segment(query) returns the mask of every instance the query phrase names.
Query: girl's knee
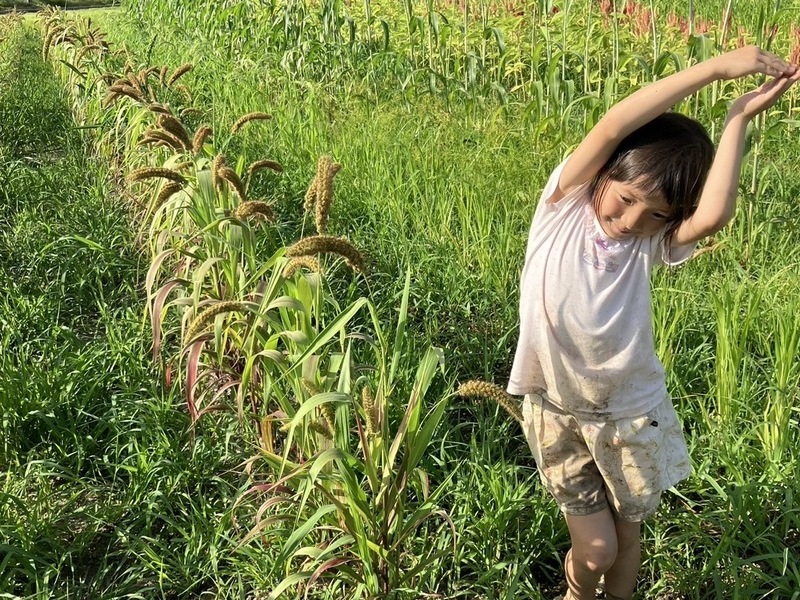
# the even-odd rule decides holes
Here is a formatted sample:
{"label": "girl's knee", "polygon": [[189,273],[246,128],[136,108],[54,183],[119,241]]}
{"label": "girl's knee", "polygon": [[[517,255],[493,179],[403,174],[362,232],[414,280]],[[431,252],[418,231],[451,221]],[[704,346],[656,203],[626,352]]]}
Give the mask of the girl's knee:
{"label": "girl's knee", "polygon": [[573,560],[582,564],[584,568],[594,573],[602,574],[609,570],[616,560],[618,552],[618,548],[616,540],[606,539],[597,539],[588,544],[584,544],[580,548],[573,545],[572,550]]}

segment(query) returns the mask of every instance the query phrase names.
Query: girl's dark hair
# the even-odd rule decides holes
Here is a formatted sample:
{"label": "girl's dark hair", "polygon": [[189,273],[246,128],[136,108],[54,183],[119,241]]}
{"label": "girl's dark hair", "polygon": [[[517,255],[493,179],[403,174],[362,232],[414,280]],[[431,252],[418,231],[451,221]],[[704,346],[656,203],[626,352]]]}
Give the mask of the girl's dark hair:
{"label": "girl's dark hair", "polygon": [[672,209],[671,218],[666,222],[665,238],[668,242],[682,222],[694,212],[713,160],[714,146],[705,129],[698,121],[680,114],[669,112],[660,115],[627,136],[619,145],[591,182],[589,190],[596,211],[599,207],[599,202],[604,188],[610,181],[629,182],[641,179],[638,184],[642,191],[649,196],[662,196]]}

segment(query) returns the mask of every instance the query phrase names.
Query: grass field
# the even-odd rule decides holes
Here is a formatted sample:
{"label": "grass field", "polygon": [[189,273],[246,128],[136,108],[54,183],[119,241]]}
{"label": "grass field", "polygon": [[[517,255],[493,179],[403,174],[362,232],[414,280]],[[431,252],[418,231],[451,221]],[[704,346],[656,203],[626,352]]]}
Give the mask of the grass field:
{"label": "grass field", "polygon": [[[268,598],[268,594],[320,598],[552,598],[569,538],[557,509],[543,490],[518,425],[498,405],[450,395],[460,382],[475,378],[505,384],[516,339],[518,282],[530,217],[546,176],[610,104],[640,84],[742,42],[762,44],[787,57],[800,43],[794,23],[798,8],[789,2],[641,2],[615,12],[591,2],[365,2],[206,3],[187,0],[147,0],[86,23],[52,12],[34,26],[6,19],[0,27],[0,196],[3,200],[0,390],[5,475],[0,504],[0,592],[20,598]],[[736,219],[683,268],[657,273],[652,285],[655,339],[690,446],[694,475],[665,497],[661,512],[645,527],[645,559],[637,599],[800,598],[797,427],[800,271],[796,233],[800,228],[796,90],[752,129]],[[298,275],[284,275],[297,240],[318,235],[347,236],[337,252],[361,251],[366,268],[355,272],[334,252],[323,259],[324,277],[306,265]],[[756,81],[718,83],[678,106],[718,135],[727,103]],[[271,115],[234,126],[242,115],[258,111]]]}

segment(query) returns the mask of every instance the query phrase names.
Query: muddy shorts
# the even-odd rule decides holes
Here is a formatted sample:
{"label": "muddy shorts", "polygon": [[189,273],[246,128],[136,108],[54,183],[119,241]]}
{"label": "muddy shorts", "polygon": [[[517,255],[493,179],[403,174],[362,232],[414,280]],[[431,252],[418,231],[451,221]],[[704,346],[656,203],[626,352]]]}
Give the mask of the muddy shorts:
{"label": "muddy shorts", "polygon": [[564,413],[539,394],[526,395],[523,407],[523,428],[543,482],[566,515],[586,515],[601,511],[608,506],[619,519],[633,522],[642,521],[656,512],[661,493],[690,475],[690,462],[680,424],[670,399],[666,398],[662,404],[643,416],[610,421],[583,419]]}

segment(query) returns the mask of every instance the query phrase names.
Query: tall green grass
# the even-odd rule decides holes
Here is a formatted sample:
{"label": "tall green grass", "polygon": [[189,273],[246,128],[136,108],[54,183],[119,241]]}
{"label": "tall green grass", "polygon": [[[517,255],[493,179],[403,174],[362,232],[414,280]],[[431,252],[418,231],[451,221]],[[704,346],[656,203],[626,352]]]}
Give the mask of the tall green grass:
{"label": "tall green grass", "polygon": [[[127,42],[134,57],[176,65],[196,58],[187,79],[204,114],[218,129],[228,127],[241,113],[263,109],[275,115],[264,134],[249,129],[230,148],[254,157],[267,151],[284,165],[285,178],[260,182],[259,195],[282,200],[277,209],[287,218],[280,233],[288,238],[308,228],[288,199],[301,201],[317,155],[330,152],[342,165],[330,227],[354,230],[353,240],[367,251],[372,268],[370,292],[380,315],[393,318],[407,267],[412,271],[407,327],[414,342],[444,346],[452,378],[482,377],[504,382],[516,333],[517,279],[533,204],[549,171],[618,95],[653,76],[717,51],[714,34],[688,41],[659,22],[655,58],[667,53],[659,72],[653,59],[653,38],[626,38],[621,15],[607,24],[577,1],[553,16],[549,2],[529,3],[525,18],[494,17],[490,3],[470,3],[475,13],[457,15],[447,6],[364,4],[374,18],[368,28],[360,5],[291,3],[214,5],[172,1],[136,3],[130,7],[131,21],[106,23],[112,41]],[[658,273],[653,281],[655,337],[686,429],[695,468],[692,478],[666,497],[661,513],[648,527],[640,598],[794,598],[798,587],[797,424],[796,314],[800,274],[797,261],[797,151],[788,123],[758,131],[743,182],[737,221],[716,237],[710,250],[680,270]],[[557,511],[542,491],[520,432],[492,407],[453,404],[422,465],[433,483],[445,482],[440,499],[459,535],[455,553],[438,555],[412,594],[432,593],[449,597],[522,598],[554,595],[567,537]],[[148,593],[197,593],[234,580],[241,590],[270,590],[275,582],[258,563],[271,564],[271,546],[256,540],[234,553],[225,540],[242,537],[219,507],[234,493],[221,483],[187,499],[178,492],[161,496],[155,474],[138,480],[137,502],[148,498],[148,534],[116,581],[106,564],[104,580],[133,591],[132,572],[161,573],[160,586],[145,577]],[[763,39],[770,22],[787,18],[777,3],[732,3],[751,40]],[[719,85],[680,107],[710,125],[742,85]],[[451,547],[450,528],[430,521],[411,543],[419,554]],[[190,539],[213,539],[215,558],[203,558],[195,545],[171,547],[177,537],[168,526],[180,509],[193,517],[178,529]],[[212,443],[189,455],[205,464],[197,486],[230,459]],[[795,94],[768,116],[767,125],[794,118]],[[209,433],[214,439],[235,456],[235,434]],[[156,471],[178,479],[187,459],[171,458],[173,468]],[[336,292],[354,299],[362,291],[343,281]],[[789,52],[789,39],[775,37],[775,48]],[[710,3],[698,4],[697,10],[717,11]]]}
{"label": "tall green grass", "polygon": [[[405,12],[396,13],[372,3],[374,38],[388,26],[391,47],[347,45],[347,18],[341,19],[345,44],[316,45],[327,33],[304,44],[298,36],[264,55],[244,47],[239,62],[231,60],[227,29],[214,29],[191,81],[221,124],[248,110],[267,109],[275,115],[269,136],[243,138],[243,148],[268,146],[292,174],[280,190],[300,199],[303,189],[290,181],[307,182],[309,158],[325,150],[348,167],[341,173],[332,223],[358,227],[353,238],[374,260],[373,292],[383,307],[400,291],[401,274],[409,263],[415,273],[409,314],[412,331],[446,347],[457,377],[481,376],[503,382],[515,337],[517,278],[533,203],[549,169],[574,145],[606,104],[653,72],[632,62],[616,71],[605,62],[615,48],[614,31],[583,22],[576,7],[568,21],[540,10],[524,36],[541,68],[518,100],[478,87],[472,92],[452,82],[429,94],[411,61],[426,57],[427,30]],[[794,328],[798,279],[795,244],[797,175],[791,167],[799,152],[790,142],[793,131],[786,126],[766,130],[754,147],[761,159],[747,164],[738,219],[714,240],[715,248],[678,271],[658,273],[653,284],[656,337],[687,432],[697,470],[692,479],[666,498],[663,512],[650,526],[642,597],[791,597],[798,578],[792,567],[797,556],[797,514],[792,501],[796,437],[796,377],[787,383],[784,356],[794,348],[790,336],[772,334]],[[555,536],[535,517],[544,514],[556,525],[558,515],[539,491],[526,494],[530,509],[519,515],[510,503],[490,513],[478,490],[492,490],[492,473],[506,465],[524,479],[523,489],[536,487],[531,460],[515,429],[502,424],[491,409],[466,407],[451,411],[439,454],[431,457],[431,477],[443,481],[455,467],[448,507],[459,519],[461,554],[452,562],[436,564],[442,573],[459,573],[453,578],[431,579],[429,591],[524,598],[557,582],[557,555],[566,542],[563,529]],[[566,113],[565,98],[587,79],[576,77],[578,52],[597,61],[599,71],[616,80],[604,81],[599,99]],[[711,126],[720,119],[718,99],[732,98],[742,85],[719,85],[681,107]],[[675,53],[678,67],[716,51],[713,35],[690,43],[671,34],[660,37],[661,51]],[[750,7],[733,3],[752,41],[762,38],[767,21],[786,18],[765,3],[747,22]],[[283,15],[296,36],[313,31],[328,5],[304,9],[297,4]],[[520,543],[487,545],[494,538],[475,524],[499,528],[507,517],[518,526],[496,537]],[[454,63],[468,70],[473,47],[450,44]],[[371,51],[374,69],[338,67],[359,60]],[[795,105],[792,96],[768,118],[773,125]],[[303,49],[308,57],[305,70],[288,60]],[[507,449],[485,462],[476,448]],[[543,539],[557,541],[534,554],[529,545]],[[173,51],[156,43],[154,52],[167,62]],[[559,42],[570,41],[571,55],[558,54]],[[257,17],[240,30],[244,38],[258,23]],[[788,52],[790,40],[783,37],[773,43]],[[491,81],[491,71],[476,72],[476,80]],[[405,38],[409,21],[420,38]],[[741,528],[741,516],[752,513],[750,526]],[[163,14],[155,2],[144,9]],[[597,72],[590,67],[588,91]],[[755,498],[769,499],[759,509]]]}
{"label": "tall green grass", "polygon": [[[12,598],[70,598],[199,597],[203,592],[241,597],[247,587],[231,566],[225,549],[233,548],[230,508],[243,482],[233,469],[242,459],[242,448],[229,442],[233,431],[224,426],[191,441],[188,416],[174,409],[176,400],[152,369],[148,336],[140,318],[140,269],[128,216],[111,187],[108,167],[94,159],[77,130],[70,126],[68,105],[50,67],[41,60],[41,37],[29,27],[14,24],[12,34],[0,42],[0,57],[14,61],[14,69],[0,68],[0,107],[26,94],[18,117],[37,128],[3,137],[0,155],[0,199],[4,219],[0,236],[0,324],[0,463],[3,473],[0,491],[0,591]],[[23,87],[13,73],[36,73]]]}

